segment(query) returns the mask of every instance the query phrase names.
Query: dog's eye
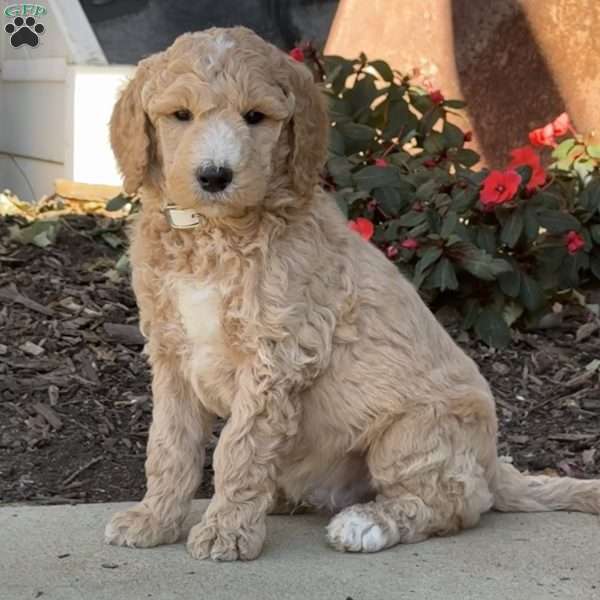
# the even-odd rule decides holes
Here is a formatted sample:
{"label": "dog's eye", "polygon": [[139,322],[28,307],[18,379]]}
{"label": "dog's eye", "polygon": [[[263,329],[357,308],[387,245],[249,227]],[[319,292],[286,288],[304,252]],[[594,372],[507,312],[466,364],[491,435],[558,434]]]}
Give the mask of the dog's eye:
{"label": "dog's eye", "polygon": [[266,116],[261,112],[252,110],[252,111],[247,112],[244,116],[245,121],[250,125],[255,125],[261,122]]}
{"label": "dog's eye", "polygon": [[174,112],[173,115],[177,120],[182,121],[190,121],[192,118],[192,114],[189,110],[185,109],[181,109]]}

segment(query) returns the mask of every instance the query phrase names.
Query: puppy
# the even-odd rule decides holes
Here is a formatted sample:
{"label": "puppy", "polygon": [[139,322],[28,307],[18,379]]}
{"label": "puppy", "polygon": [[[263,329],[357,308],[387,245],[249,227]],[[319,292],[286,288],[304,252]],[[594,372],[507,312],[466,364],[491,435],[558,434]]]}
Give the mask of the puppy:
{"label": "puppy", "polygon": [[168,50],[143,60],[116,104],[110,126],[112,143],[127,193],[139,191],[143,206],[133,230],[131,249],[134,287],[153,375],[153,417],[147,449],[147,493],[139,505],[112,518],[105,531],[108,543],[141,547],[176,542],[202,474],[205,448],[215,414],[227,420],[214,455],[215,493],[201,521],[190,530],[187,545],[192,557],[225,561],[256,559],[264,545],[266,516],[282,496],[290,505],[308,503],[335,513],[326,531],[331,546],[342,551],[373,552],[474,526],[487,510],[530,511],[563,509],[599,512],[600,485],[595,481],[526,476],[497,459],[494,399],[476,364],[460,350],[434,318],[413,287],[379,251],[350,230],[333,200],[317,184],[325,160],[329,125],[324,99],[306,68],[243,27],[182,35]]}

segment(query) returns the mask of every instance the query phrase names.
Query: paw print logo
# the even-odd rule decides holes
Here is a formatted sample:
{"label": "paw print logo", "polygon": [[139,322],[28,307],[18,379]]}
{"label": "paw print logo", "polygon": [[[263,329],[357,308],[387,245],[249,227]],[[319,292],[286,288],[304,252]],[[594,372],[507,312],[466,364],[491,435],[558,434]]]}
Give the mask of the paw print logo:
{"label": "paw print logo", "polygon": [[5,31],[11,35],[10,40],[11,45],[16,48],[25,44],[35,48],[39,42],[39,35],[45,31],[45,27],[41,23],[37,23],[34,17],[28,17],[24,20],[21,16],[13,18],[13,22],[5,25]]}

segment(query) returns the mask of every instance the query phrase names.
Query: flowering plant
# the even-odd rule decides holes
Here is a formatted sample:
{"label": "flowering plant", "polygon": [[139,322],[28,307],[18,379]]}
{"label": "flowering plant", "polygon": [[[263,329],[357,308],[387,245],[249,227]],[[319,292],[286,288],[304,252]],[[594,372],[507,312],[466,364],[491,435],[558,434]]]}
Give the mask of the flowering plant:
{"label": "flowering plant", "polygon": [[[481,157],[467,145],[472,135],[457,126],[465,103],[447,98],[431,84],[393,70],[384,60],[369,61],[363,53],[355,61],[336,56],[319,57],[307,44],[301,54],[328,94],[331,119],[330,152],[322,185],[334,194],[352,229],[376,245],[410,278],[434,310],[449,303],[461,311],[464,328],[473,329],[484,342],[499,347],[509,344],[512,324],[535,325],[559,294],[600,278],[600,147],[576,133],[566,114],[530,133],[530,144],[513,150],[504,169],[477,168]],[[546,170],[541,152],[550,152],[554,161]]]}

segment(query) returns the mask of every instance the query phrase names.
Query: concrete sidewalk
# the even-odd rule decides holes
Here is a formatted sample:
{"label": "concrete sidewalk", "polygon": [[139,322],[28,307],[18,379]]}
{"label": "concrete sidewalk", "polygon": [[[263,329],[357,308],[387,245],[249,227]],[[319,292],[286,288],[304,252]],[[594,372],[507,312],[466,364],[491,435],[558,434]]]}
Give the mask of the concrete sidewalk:
{"label": "concrete sidewalk", "polygon": [[[112,512],[127,505],[105,504],[55,507],[7,506],[0,508],[0,600],[42,599],[47,600],[134,600],[150,598],[160,600],[190,599],[241,600],[331,599],[340,600],[418,599],[427,600],[592,600],[600,598],[600,527],[596,516],[559,513],[526,515],[488,514],[480,527],[457,536],[396,548],[373,555],[340,554],[325,546],[324,529],[326,519],[319,516],[269,517],[268,542],[260,559],[250,563],[220,563],[193,560],[181,544],[145,550],[112,547],[102,544],[103,528]],[[206,504],[199,501],[195,508],[200,511]]]}

